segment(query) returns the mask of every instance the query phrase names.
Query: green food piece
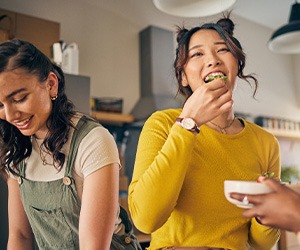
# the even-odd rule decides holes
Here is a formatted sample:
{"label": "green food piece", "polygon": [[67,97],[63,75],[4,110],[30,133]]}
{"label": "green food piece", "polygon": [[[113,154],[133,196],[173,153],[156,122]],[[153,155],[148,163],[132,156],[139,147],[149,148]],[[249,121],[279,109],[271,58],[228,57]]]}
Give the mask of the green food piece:
{"label": "green food piece", "polygon": [[273,173],[275,172],[268,173],[270,172],[265,172],[261,174],[263,175],[262,176],[266,177],[267,178],[273,178],[275,174]]}
{"label": "green food piece", "polygon": [[215,75],[217,76],[210,75],[208,81],[209,82],[214,81],[212,80],[220,78],[223,79],[225,82],[227,80],[227,76]]}
{"label": "green food piece", "polygon": [[215,77],[211,75],[210,74],[208,81],[209,82],[215,79]]}

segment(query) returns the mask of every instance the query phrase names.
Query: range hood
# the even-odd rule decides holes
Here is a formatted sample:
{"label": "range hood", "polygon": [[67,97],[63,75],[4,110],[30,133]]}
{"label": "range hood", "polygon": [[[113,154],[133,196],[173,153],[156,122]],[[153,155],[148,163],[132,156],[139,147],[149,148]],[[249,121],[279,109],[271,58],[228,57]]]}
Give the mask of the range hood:
{"label": "range hood", "polygon": [[174,37],[172,32],[164,29],[152,26],[149,26],[139,33],[140,51],[140,98],[131,112],[136,121],[146,120],[154,111],[165,109],[182,107],[183,101],[178,97],[176,97],[177,87],[176,79],[174,73],[173,66],[175,50],[174,49]]}

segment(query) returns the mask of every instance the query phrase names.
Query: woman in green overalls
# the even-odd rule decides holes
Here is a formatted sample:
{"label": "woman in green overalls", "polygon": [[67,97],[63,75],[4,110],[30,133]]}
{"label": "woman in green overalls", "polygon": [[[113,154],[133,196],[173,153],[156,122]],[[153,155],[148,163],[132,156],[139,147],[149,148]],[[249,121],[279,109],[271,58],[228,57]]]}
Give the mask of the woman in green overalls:
{"label": "woman in green overalls", "polygon": [[14,40],[0,44],[0,168],[2,175],[7,177],[9,196],[8,206],[9,216],[9,232],[8,249],[19,250],[33,249],[35,244],[41,249],[97,249],[101,250],[109,249],[113,233],[119,231],[118,180],[120,163],[117,149],[114,139],[110,133],[99,124],[84,116],[74,111],[73,105],[67,98],[64,91],[65,86],[63,73],[60,68],[53,64],[47,57],[31,44],[20,40]]}

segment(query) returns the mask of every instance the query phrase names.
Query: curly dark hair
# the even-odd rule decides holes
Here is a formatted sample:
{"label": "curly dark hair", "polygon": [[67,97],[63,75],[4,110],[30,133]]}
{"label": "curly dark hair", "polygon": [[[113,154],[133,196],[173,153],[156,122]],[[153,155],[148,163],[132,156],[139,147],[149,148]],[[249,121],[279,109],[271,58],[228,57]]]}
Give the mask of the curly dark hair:
{"label": "curly dark hair", "polygon": [[[54,160],[54,166],[60,171],[65,161],[65,155],[60,151],[68,139],[68,133],[73,126],[70,120],[71,116],[75,114],[73,103],[67,97],[65,93],[65,80],[63,70],[51,62],[49,58],[45,55],[32,44],[23,40],[14,39],[0,44],[0,73],[11,71],[17,69],[22,69],[31,74],[36,75],[41,83],[48,78],[50,72],[55,73],[59,81],[57,99],[52,101],[52,111],[47,121],[47,126],[49,130],[43,142],[42,147],[52,153]],[[4,120],[0,119],[0,173],[7,178],[7,170],[15,175],[19,175],[19,171],[18,166],[20,162],[31,155],[32,149],[32,145],[30,136],[24,136],[16,127]]]}
{"label": "curly dark hair", "polygon": [[234,25],[233,21],[229,17],[229,13],[228,16],[225,16],[215,23],[207,23],[200,26],[195,27],[189,30],[184,27],[177,26],[177,41],[176,56],[173,67],[174,65],[175,75],[177,80],[178,86],[178,90],[177,94],[182,94],[186,99],[191,96],[193,92],[189,85],[185,87],[182,84],[182,74],[184,71],[184,67],[188,60],[188,49],[190,40],[193,34],[200,30],[215,30],[221,37],[225,42],[228,48],[238,61],[238,77],[246,81],[251,85],[250,78],[254,83],[254,89],[253,96],[254,98],[257,91],[258,86],[258,82],[256,78],[251,74],[244,75],[243,71],[245,67],[246,57],[243,51],[242,47],[240,43],[233,35]]}

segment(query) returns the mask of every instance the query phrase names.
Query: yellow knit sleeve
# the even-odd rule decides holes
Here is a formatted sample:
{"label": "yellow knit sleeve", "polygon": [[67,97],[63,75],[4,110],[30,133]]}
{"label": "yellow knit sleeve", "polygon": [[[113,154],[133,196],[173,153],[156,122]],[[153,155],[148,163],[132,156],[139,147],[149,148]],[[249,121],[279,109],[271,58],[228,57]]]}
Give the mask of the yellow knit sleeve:
{"label": "yellow knit sleeve", "polygon": [[270,150],[269,154],[270,160],[269,158],[268,172],[270,173],[274,173],[274,176],[280,178],[281,169],[280,148],[278,140],[274,137],[273,144],[270,145]]}
{"label": "yellow knit sleeve", "polygon": [[280,237],[280,230],[262,225],[257,222],[255,218],[251,218],[251,225],[249,237],[249,241],[251,246],[256,250],[261,250],[270,249],[273,247],[274,243],[278,241]]}
{"label": "yellow knit sleeve", "polygon": [[175,124],[175,120],[179,113],[177,112],[171,114],[160,111],[153,114],[145,123],[140,136],[136,156],[132,181],[129,187],[129,209],[135,226],[141,231],[148,234],[154,232],[164,224],[168,219],[177,202],[182,186],[188,166],[189,159],[197,137],[192,133]]}

